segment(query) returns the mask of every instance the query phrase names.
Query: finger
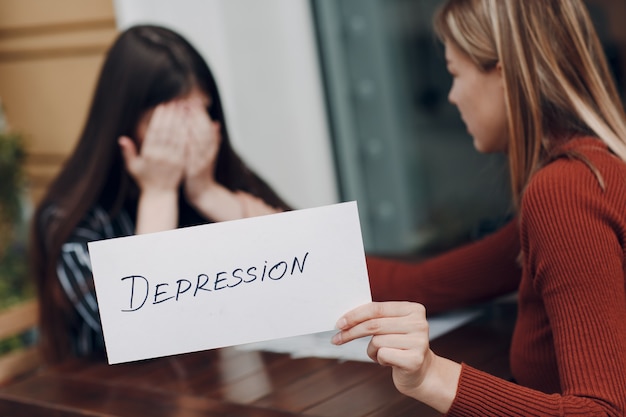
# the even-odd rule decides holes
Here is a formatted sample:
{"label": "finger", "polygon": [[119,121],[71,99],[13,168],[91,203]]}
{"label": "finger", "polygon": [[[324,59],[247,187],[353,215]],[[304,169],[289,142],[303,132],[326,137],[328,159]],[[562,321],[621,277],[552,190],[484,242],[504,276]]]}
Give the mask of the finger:
{"label": "finger", "polygon": [[174,141],[175,133],[174,125],[176,124],[176,119],[181,117],[177,109],[178,107],[176,102],[167,102],[157,106],[150,121],[146,134],[146,143],[150,148],[155,147],[162,148],[171,146]]}
{"label": "finger", "polygon": [[159,135],[162,128],[163,119],[167,114],[167,109],[166,104],[160,104],[155,107],[149,120],[142,148],[150,149],[153,144],[158,143],[161,139]]}
{"label": "finger", "polygon": [[207,112],[203,107],[197,106],[190,106],[188,110],[189,120],[192,135],[195,140],[205,145],[213,144],[215,137],[215,130]]}
{"label": "finger", "polygon": [[419,331],[413,332],[409,334],[390,334],[376,335],[371,338],[368,345],[368,351],[376,351],[383,348],[389,348],[406,350],[417,349],[421,349],[425,346],[429,346],[428,329],[422,329]]}
{"label": "finger", "polygon": [[426,355],[427,349],[411,349],[413,350],[391,348],[389,347],[385,347],[378,350],[376,357],[372,359],[381,365],[394,367],[405,371],[409,371],[413,372],[422,368],[426,359]]}
{"label": "finger", "polygon": [[399,317],[408,315],[414,313],[425,316],[425,309],[423,305],[417,303],[407,302],[372,302],[358,307],[348,312],[338,320],[336,327],[342,330],[347,329],[365,321],[378,318],[387,317]]}
{"label": "finger", "polygon": [[185,108],[181,102],[173,102],[168,104],[167,114],[164,116],[162,128],[163,140],[164,145],[170,150],[176,150],[180,148],[184,142],[180,139],[184,136],[185,128],[185,122],[186,118],[185,113]]}
{"label": "finger", "polygon": [[428,336],[428,323],[425,318],[420,314],[408,314],[404,316],[389,317],[370,319],[343,330],[335,335],[333,339],[333,343],[338,344],[343,344],[356,339],[368,336],[391,335],[401,335],[405,336],[412,333],[424,333]]}
{"label": "finger", "polygon": [[204,109],[205,107],[206,109],[205,101],[199,97],[198,96],[194,96],[187,100],[190,104],[190,105],[199,107]]}
{"label": "finger", "polygon": [[[415,351],[416,356],[422,355],[418,353],[427,350],[430,342],[427,330],[407,335],[393,334],[395,335],[377,335],[372,337],[367,347],[367,353],[370,358],[377,362],[381,363],[380,352],[389,350],[408,351]],[[388,360],[383,364],[389,364],[389,360]]]}

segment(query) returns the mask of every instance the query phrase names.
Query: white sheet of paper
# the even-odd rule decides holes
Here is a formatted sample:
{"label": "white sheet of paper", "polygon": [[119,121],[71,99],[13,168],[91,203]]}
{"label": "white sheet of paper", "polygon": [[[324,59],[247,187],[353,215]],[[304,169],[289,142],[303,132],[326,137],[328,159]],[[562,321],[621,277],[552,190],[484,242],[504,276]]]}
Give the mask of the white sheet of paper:
{"label": "white sheet of paper", "polygon": [[356,202],[348,202],[240,220],[203,225],[163,232],[90,242],[89,249],[108,360],[111,364],[333,330],[337,319],[350,309],[371,301],[371,296]]}
{"label": "white sheet of paper", "polygon": [[[330,341],[336,330],[318,333],[303,335],[239,345],[234,349],[246,351],[253,351],[257,350],[290,354],[292,358],[315,357],[368,362],[373,362],[367,355],[367,347],[372,337],[359,338],[341,346],[332,345]],[[440,314],[428,319],[429,327],[429,337],[431,341],[459,327],[483,314],[481,310],[473,308],[468,308]]]}

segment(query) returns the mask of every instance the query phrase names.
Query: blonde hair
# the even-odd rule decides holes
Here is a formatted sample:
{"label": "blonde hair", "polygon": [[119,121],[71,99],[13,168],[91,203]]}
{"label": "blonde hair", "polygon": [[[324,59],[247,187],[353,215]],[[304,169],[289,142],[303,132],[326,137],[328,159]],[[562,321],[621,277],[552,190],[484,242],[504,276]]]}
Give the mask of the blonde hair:
{"label": "blonde hair", "polygon": [[451,43],[462,51],[483,71],[490,71],[500,62],[503,72],[509,132],[508,154],[513,196],[517,207],[525,187],[533,173],[549,158],[553,142],[583,135],[597,136],[620,158],[626,162],[626,117],[598,37],[582,0],[448,0],[439,10],[434,21],[435,31],[442,41]]}

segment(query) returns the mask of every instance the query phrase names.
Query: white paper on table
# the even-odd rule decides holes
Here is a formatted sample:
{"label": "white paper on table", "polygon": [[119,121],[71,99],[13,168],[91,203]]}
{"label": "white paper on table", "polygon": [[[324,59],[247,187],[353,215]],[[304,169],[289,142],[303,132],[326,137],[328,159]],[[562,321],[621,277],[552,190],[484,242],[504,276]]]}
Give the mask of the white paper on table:
{"label": "white paper on table", "polygon": [[[368,362],[373,362],[367,355],[367,346],[371,337],[357,339],[341,346],[332,345],[330,341],[337,330],[318,333],[240,345],[235,348],[241,350],[257,350],[290,354],[292,358],[312,357],[329,358],[343,360],[350,360]],[[433,340],[451,331],[476,318],[482,314],[482,310],[469,308],[436,315],[428,319],[429,327],[429,339]]]}
{"label": "white paper on table", "polygon": [[371,301],[371,297],[356,201],[309,209],[299,210],[258,217],[185,228],[163,232],[90,242],[89,247],[108,360],[111,364],[333,330],[338,318],[347,311]]}

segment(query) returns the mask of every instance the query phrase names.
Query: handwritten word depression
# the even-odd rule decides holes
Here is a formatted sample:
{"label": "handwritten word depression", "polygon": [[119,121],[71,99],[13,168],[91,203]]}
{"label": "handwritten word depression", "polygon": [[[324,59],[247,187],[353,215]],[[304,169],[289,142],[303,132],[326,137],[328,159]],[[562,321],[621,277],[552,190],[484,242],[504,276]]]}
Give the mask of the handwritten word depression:
{"label": "handwritten word depression", "polygon": [[304,273],[305,265],[309,252],[307,252],[300,258],[295,256],[291,262],[283,261],[276,262],[272,265],[265,261],[262,267],[251,266],[246,268],[236,268],[229,273],[224,271],[211,275],[200,273],[193,281],[188,279],[177,279],[173,286],[166,282],[161,282],[152,286],[148,279],[140,275],[133,275],[122,277],[121,281],[130,283],[130,300],[128,309],[122,309],[123,312],[134,312],[142,308],[151,296],[153,305],[169,301],[179,301],[186,297],[195,297],[200,293],[213,292],[235,288],[243,284],[249,284],[254,282],[277,281],[285,277]]}

